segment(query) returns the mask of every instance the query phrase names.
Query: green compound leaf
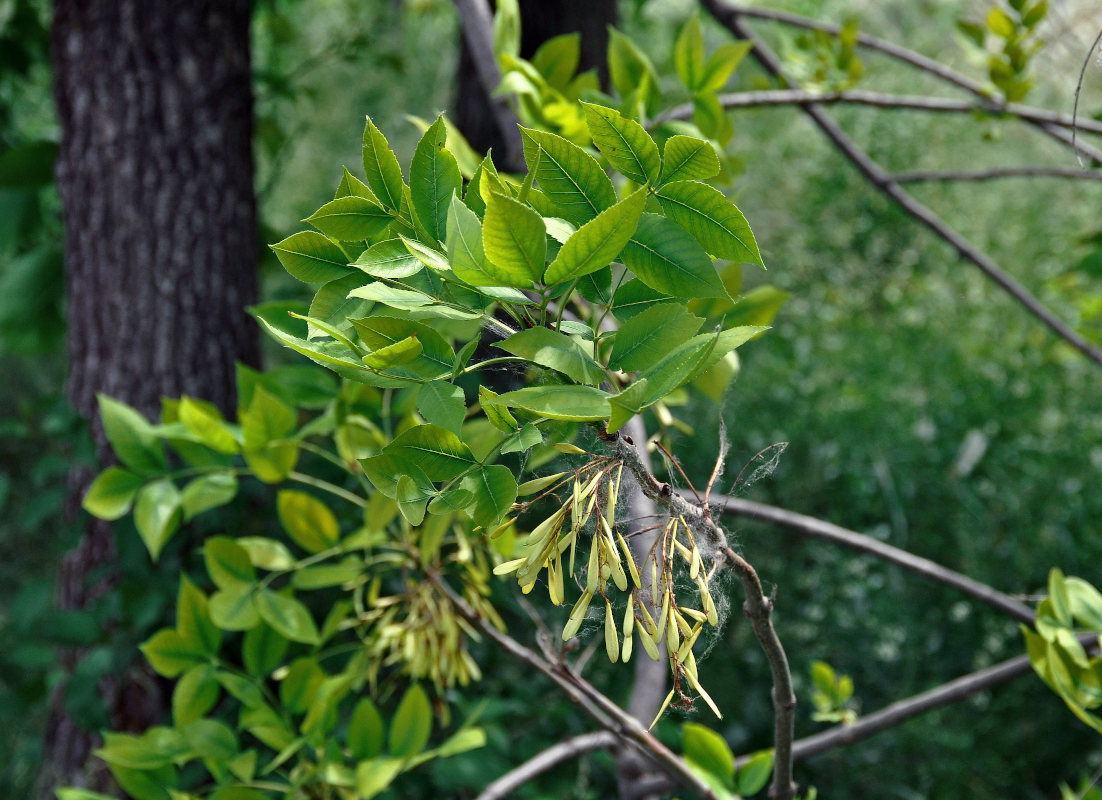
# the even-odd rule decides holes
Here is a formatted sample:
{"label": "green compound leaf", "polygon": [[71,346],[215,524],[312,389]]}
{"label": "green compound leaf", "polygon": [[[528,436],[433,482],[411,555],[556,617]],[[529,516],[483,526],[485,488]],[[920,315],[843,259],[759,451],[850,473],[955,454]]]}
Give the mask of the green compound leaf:
{"label": "green compound leaf", "polygon": [[607,419],[611,412],[608,393],[595,388],[586,386],[548,385],[550,386],[529,387],[500,395],[483,401],[483,405],[496,405],[517,408],[551,419],[570,421],[594,421]]}
{"label": "green compound leaf", "polygon": [[315,284],[324,283],[341,278],[349,274],[350,268],[347,257],[340,247],[323,234],[312,231],[305,231],[291,235],[278,243],[270,246],[287,272],[300,281]]}
{"label": "green compound leaf", "polygon": [[138,411],[128,405],[101,394],[97,396],[104,432],[116,455],[123,464],[139,474],[157,474],[165,470],[165,458],[163,449],[156,437],[150,424]]}
{"label": "green compound leaf", "polygon": [[625,322],[617,332],[609,362],[610,368],[628,371],[643,370],[658,362],[664,356],[691,338],[699,329],[704,320],[688,312],[682,304],[673,302],[654,305]]}
{"label": "green compound leaf", "polygon": [[699,88],[702,81],[704,70],[704,43],[698,15],[694,13],[687,21],[675,41],[674,54],[674,65],[676,73],[682,82],[690,92],[695,92]]}
{"label": "green compound leaf", "polygon": [[106,520],[117,520],[129,512],[136,494],[146,482],[144,478],[119,467],[109,467],[98,475],[82,501],[82,507],[94,516]]}
{"label": "green compound leaf", "polygon": [[478,525],[488,528],[502,518],[516,500],[517,494],[517,483],[510,469],[502,465],[492,465],[477,470],[463,479],[461,486],[473,494],[475,504],[467,510],[473,521]]}
{"label": "green compound leaf", "polygon": [[545,225],[542,218],[536,211],[517,201],[496,193],[491,193],[488,198],[482,233],[484,250],[487,261],[487,270],[503,285],[524,288],[530,287],[539,279],[543,272],[547,246]]}
{"label": "green compound leaf", "polygon": [[664,144],[662,169],[659,185],[663,185],[673,181],[704,180],[714,177],[720,170],[720,163],[713,147],[708,141],[684,135],[674,135]]}
{"label": "green compound leaf", "polygon": [[344,241],[362,241],[383,232],[392,220],[392,215],[368,199],[353,194],[330,201],[305,220],[311,224],[328,237]]}
{"label": "green compound leaf", "polygon": [[655,184],[658,180],[662,164],[658,149],[652,138],[638,122],[625,117],[616,110],[593,104],[583,103],[587,122],[593,141],[615,169],[631,180],[639,184]]}
{"label": "green compound leaf", "polygon": [[705,726],[694,723],[684,723],[683,728],[683,749],[686,759],[718,780],[725,787],[733,790],[736,767],[733,754],[723,737]]}
{"label": "green compound leaf", "polygon": [[292,641],[313,645],[318,643],[319,637],[315,623],[307,608],[292,597],[266,590],[262,590],[254,596],[254,602],[260,617],[279,633]]}
{"label": "green compound leaf", "polygon": [[409,758],[421,752],[427,743],[431,732],[433,716],[430,702],[426,693],[418,684],[414,684],[406,693],[400,702],[392,720],[388,743],[391,755],[400,758]]}
{"label": "green compound leaf", "polygon": [[674,181],[657,190],[657,197],[667,216],[693,235],[706,251],[718,257],[764,266],[753,234],[743,214],[722,193],[710,186],[694,181]]}
{"label": "green compound leaf", "polygon": [[555,259],[548,267],[543,280],[549,285],[578,278],[606,267],[618,256],[633,234],[645,204],[647,189],[641,188],[580,227],[563,245]]}
{"label": "green compound leaf", "polygon": [[417,399],[418,410],[427,422],[440,426],[458,435],[466,413],[466,408],[463,390],[446,380],[429,381],[421,386]]}
{"label": "green compound leaf", "polygon": [[491,273],[484,250],[482,234],[482,224],[477,215],[455,195],[452,200],[449,212],[446,248],[453,272],[457,278],[473,286],[497,286],[501,281]]}
{"label": "green compound leaf", "polygon": [[411,526],[419,526],[425,518],[427,504],[430,498],[434,496],[435,490],[431,482],[427,480],[417,481],[410,474],[399,475],[396,485],[395,497],[401,514]]}
{"label": "green compound leaf", "polygon": [[291,539],[310,553],[318,553],[336,545],[340,537],[339,525],[333,512],[321,501],[308,493],[292,490],[283,490],[277,494],[277,511],[281,523]]}
{"label": "green compound leaf", "polygon": [[363,343],[376,352],[415,335],[423,350],[416,358],[395,370],[395,374],[407,374],[428,380],[440,378],[451,374],[455,359],[454,350],[437,331],[425,324],[409,319],[384,316],[374,316],[366,318],[351,320]]}
{"label": "green compound leaf", "polygon": [[525,158],[530,170],[535,165],[536,175],[541,191],[557,208],[560,216],[577,225],[584,224],[616,203],[616,196],[611,181],[597,161],[578,146],[559,136],[521,127]]}
{"label": "green compound leaf", "polygon": [[434,242],[443,241],[445,237],[448,211],[452,196],[462,190],[462,177],[455,157],[446,149],[447,131],[443,117],[439,117],[426,131],[416,148],[410,167],[410,184],[411,202],[416,218]]}
{"label": "green compound leaf", "polygon": [[727,297],[727,293],[711,259],[697,241],[675,222],[657,214],[643,214],[631,239],[624,248],[621,256],[623,261],[643,283],[660,292],[681,298],[700,298]]}
{"label": "green compound leaf", "polygon": [[411,461],[420,466],[430,481],[449,480],[456,477],[476,463],[475,459],[467,445],[463,443],[455,433],[430,423],[411,428],[398,436],[384,448],[383,453],[397,456]]}
{"label": "green compound leaf", "polygon": [[370,698],[364,697],[355,706],[348,727],[348,745],[353,757],[358,760],[374,758],[382,752],[385,740],[385,723],[379,711]]}
{"label": "green compound leaf", "polygon": [[404,185],[402,172],[396,157],[384,137],[368,116],[363,137],[363,162],[368,185],[385,208],[393,212],[398,212],[401,207]]}
{"label": "green compound leaf", "polygon": [[256,575],[248,552],[234,540],[227,537],[216,536],[208,539],[204,545],[203,552],[208,574],[219,589],[226,591],[248,590],[256,582]]}
{"label": "green compound leaf", "polygon": [[597,385],[605,378],[604,372],[587,351],[569,336],[543,327],[537,327],[523,330],[494,345],[509,353],[526,359],[534,363],[559,371],[579,383]]}
{"label": "green compound leaf", "polygon": [[412,254],[400,238],[384,240],[373,245],[363,252],[352,265],[372,276],[380,278],[397,279],[409,277],[421,271],[424,267],[421,261]]}
{"label": "green compound leaf", "polygon": [[179,527],[183,514],[180,493],[169,480],[159,480],[148,484],[138,493],[135,504],[134,521],[140,535],[148,550],[153,561],[156,562],[163,547]]}

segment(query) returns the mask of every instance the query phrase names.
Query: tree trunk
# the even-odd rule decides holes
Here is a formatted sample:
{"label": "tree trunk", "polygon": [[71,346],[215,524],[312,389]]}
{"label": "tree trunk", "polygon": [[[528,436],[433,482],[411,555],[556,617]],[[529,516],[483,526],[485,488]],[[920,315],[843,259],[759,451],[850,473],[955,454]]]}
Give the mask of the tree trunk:
{"label": "tree trunk", "polygon": [[[555,36],[576,31],[581,33],[580,71],[597,67],[602,85],[607,84],[607,64],[608,26],[617,23],[616,0],[520,0],[521,30],[521,56],[529,59],[542,43]],[[479,83],[471,54],[465,40],[461,36],[457,93],[452,119],[476,151],[484,153],[492,147],[496,152],[504,154],[506,146],[490,108],[490,98]]]}
{"label": "tree trunk", "polygon": [[[254,325],[242,309],[256,298],[257,231],[252,158],[252,101],[249,50],[250,0],[55,0],[52,36],[54,87],[62,133],[56,176],[65,220],[70,398],[74,408],[91,419],[101,463],[111,459],[96,412],[97,392],[123,400],[151,418],[159,415],[160,397],[188,394],[212,401],[227,412],[234,408],[235,361],[258,362],[258,342]],[[51,797],[54,786],[69,784],[98,788],[108,785],[105,775],[88,764],[94,737],[66,716],[58,693],[48,727],[42,794]],[[115,558],[109,526],[94,522],[59,568],[58,603],[63,608],[88,607],[110,582],[100,571],[98,588],[87,585],[90,570]],[[165,705],[155,682],[123,678],[103,687],[114,728],[140,730],[159,718]],[[83,493],[90,476],[73,475],[74,497]]]}

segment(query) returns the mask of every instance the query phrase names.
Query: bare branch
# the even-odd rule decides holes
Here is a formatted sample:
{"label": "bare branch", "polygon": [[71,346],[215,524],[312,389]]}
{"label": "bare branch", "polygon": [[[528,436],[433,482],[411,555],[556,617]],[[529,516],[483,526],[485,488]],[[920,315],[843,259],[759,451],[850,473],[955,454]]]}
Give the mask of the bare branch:
{"label": "bare branch", "polygon": [[[1086,132],[1102,134],[1102,123],[1094,120],[1074,120],[1073,116],[1015,103],[1001,104],[989,101],[976,102],[918,95],[903,95],[855,90],[829,93],[792,89],[738,92],[718,95],[718,102],[727,109],[772,106],[819,104],[855,104],[880,108],[935,112],[967,113],[984,112],[999,115],[1008,115],[1027,121],[1045,123],[1070,129],[1074,128]],[[671,109],[655,122],[669,119],[689,119],[693,113],[693,104],[682,104]]]}
{"label": "bare branch", "polygon": [[1075,149],[1078,157],[1079,153],[1077,146],[1077,132],[1080,130],[1088,130],[1085,122],[1081,123],[1077,122],[1080,95],[1086,71],[1094,51],[1102,40],[1102,30],[1099,31],[1088,50],[1081,67],[1074,94],[1074,98],[1072,118],[1072,147]]}
{"label": "bare branch", "polygon": [[[794,760],[802,760],[815,756],[834,748],[866,739],[877,733],[897,726],[914,717],[932,710],[952,704],[1032,671],[1029,656],[1022,655],[964,676],[927,691],[899,701],[864,717],[849,725],[841,725],[799,740],[794,745]],[[1090,654],[1098,651],[1097,635],[1081,635],[1079,639]],[[738,763],[745,763],[749,756],[738,758]]]}
{"label": "bare branch", "polygon": [[[872,159],[850,139],[831,117],[813,102],[800,106],[831,141],[859,170],[877,188],[955,249],[961,257],[972,263],[1059,337],[1097,364],[1102,365],[1102,352],[1055,315],[988,256],[946,223],[931,210],[916,200],[900,186]],[[765,43],[745,26],[739,18],[740,8],[719,0],[702,0],[702,5],[735,35],[753,42],[753,54],[769,73],[785,78],[779,59]]]}
{"label": "bare branch", "polygon": [[[880,52],[899,61],[915,67],[987,101],[994,100],[994,93],[991,88],[937,61],[912,50],[864,33],[858,33],[857,43],[863,47]],[[710,0],[701,1],[711,12],[714,7],[722,13],[731,13],[746,17],[767,20],[812,30],[820,30],[836,35],[841,31],[839,26],[788,13],[725,2],[720,6]],[[1029,120],[1027,121],[1051,137],[1097,163],[1102,163],[1102,150],[1075,142],[1073,135],[1062,127],[1048,122]]]}
{"label": "bare branch", "polygon": [[772,624],[772,600],[763,594],[759,577],[751,565],[729,547],[724,531],[714,522],[707,506],[696,506],[672,491],[669,485],[659,482],[645,467],[635,444],[622,436],[616,436],[613,442],[616,454],[632,472],[643,492],[657,504],[680,516],[692,529],[696,538],[717,561],[729,565],[742,583],[746,598],[744,610],[770,666],[773,683],[772,697],[774,709],[774,774],[770,796],[776,800],[788,800],[794,796],[795,788],[792,778],[791,746],[794,735],[794,713],[796,701],[786,654]]}
{"label": "bare branch", "polygon": [[507,797],[524,784],[564,762],[597,750],[614,748],[618,742],[617,737],[608,730],[576,736],[557,743],[509,771],[491,783],[477,796],[475,800],[500,800]]}
{"label": "bare branch", "polygon": [[1071,167],[1033,166],[1019,166],[1015,167],[1001,167],[979,170],[942,170],[912,171],[895,173],[889,176],[891,180],[898,184],[913,182],[938,181],[981,181],[995,179],[1019,177],[1045,177],[1102,181],[1102,170],[1095,170]]}
{"label": "bare branch", "polygon": [[916,574],[955,589],[979,600],[1021,622],[1032,624],[1035,612],[1012,597],[972,578],[949,569],[928,559],[913,554],[870,537],[819,519],[780,508],[734,497],[715,495],[713,499],[719,512],[768,522],[805,536],[841,545],[850,549],[871,555]]}
{"label": "bare branch", "polygon": [[708,800],[718,800],[714,791],[678,756],[671,751],[631,716],[587,681],[562,664],[553,664],[485,620],[438,575],[429,572],[429,578],[449,600],[460,614],[481,633],[510,655],[533,668],[550,679],[587,713],[626,745],[636,748],[681,783]]}
{"label": "bare branch", "polygon": [[488,98],[495,122],[509,150],[504,155],[504,167],[511,171],[519,171],[521,166],[522,144],[516,116],[503,97],[494,95],[501,81],[501,74],[493,48],[492,15],[486,0],[454,0],[461,22],[463,34],[474,62],[478,79]]}

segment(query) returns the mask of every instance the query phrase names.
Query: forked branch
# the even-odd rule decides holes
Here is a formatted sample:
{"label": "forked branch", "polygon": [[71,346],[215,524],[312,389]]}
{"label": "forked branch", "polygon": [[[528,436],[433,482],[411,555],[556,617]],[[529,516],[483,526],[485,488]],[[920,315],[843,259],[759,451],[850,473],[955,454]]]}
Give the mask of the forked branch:
{"label": "forked branch", "polygon": [[643,493],[672,515],[680,516],[692,530],[695,537],[718,563],[727,565],[734,571],[742,584],[746,597],[744,611],[769,662],[773,682],[772,697],[774,709],[774,775],[770,795],[775,800],[787,800],[794,796],[795,786],[793,782],[791,748],[794,735],[794,721],[796,702],[791,675],[785,652],[772,624],[771,615],[774,601],[763,594],[760,579],[751,565],[728,546],[725,532],[714,522],[708,508],[695,505],[673,492],[670,486],[657,480],[645,467],[634,441],[617,435],[612,442],[615,452],[632,473]]}
{"label": "forked branch", "polygon": [[[988,256],[946,223],[935,213],[906,192],[899,184],[847,136],[833,119],[814,102],[799,106],[835,145],[873,185],[956,250],[961,257],[971,262],[1027,310],[1071,346],[1096,363],[1102,366],[1102,352],[1060,319]],[[761,39],[748,29],[740,18],[741,9],[719,0],[702,0],[702,4],[723,25],[735,35],[753,43],[753,55],[769,73],[787,80],[780,61],[776,55]]]}

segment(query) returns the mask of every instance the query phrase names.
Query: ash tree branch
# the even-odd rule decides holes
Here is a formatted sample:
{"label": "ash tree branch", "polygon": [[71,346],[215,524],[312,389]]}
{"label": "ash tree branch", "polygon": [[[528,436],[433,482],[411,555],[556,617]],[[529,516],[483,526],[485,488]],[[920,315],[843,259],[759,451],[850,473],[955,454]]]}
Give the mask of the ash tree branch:
{"label": "ash tree branch", "polygon": [[482,634],[511,656],[533,668],[550,679],[587,713],[625,745],[634,747],[652,760],[675,780],[708,800],[718,800],[714,790],[688,767],[685,761],[671,751],[630,715],[583,678],[572,671],[564,664],[554,664],[487,622],[438,575],[430,573],[428,578],[449,600],[460,614]]}
{"label": "ash tree branch", "polygon": [[[968,674],[927,691],[899,701],[864,717],[849,725],[839,725],[817,734],[802,738],[794,743],[793,754],[795,760],[804,760],[844,745],[855,743],[881,732],[898,726],[923,713],[959,702],[971,696],[1031,672],[1030,658],[1026,655],[1022,655],[1007,660],[988,668]],[[1086,634],[1077,637],[1090,655],[1098,652],[1097,635]],[[739,764],[746,763],[750,755],[737,758]]]}
{"label": "ash tree branch", "polygon": [[[857,42],[864,48],[876,51],[921,70],[988,102],[994,100],[995,94],[991,88],[935,60],[915,51],[864,33],[858,33]],[[725,2],[721,6],[712,0],[702,0],[702,4],[714,15],[713,6],[725,13],[775,22],[811,30],[820,30],[836,36],[841,32],[839,26],[784,12]],[[1061,126],[1038,120],[1026,120],[1032,125],[1059,142],[1096,163],[1102,163],[1102,150],[1075,141],[1073,134]]]}
{"label": "ash tree branch", "polygon": [[557,743],[511,770],[492,782],[474,800],[503,800],[527,782],[565,762],[598,750],[615,748],[618,743],[617,737],[609,731],[601,731],[572,737]]}
{"label": "ash tree branch", "polygon": [[834,543],[878,558],[915,574],[950,587],[981,601],[1020,622],[1032,624],[1035,614],[1028,606],[988,585],[929,560],[865,535],[841,527],[829,522],[774,506],[722,495],[714,495],[714,501],[717,512],[768,522],[806,537]]}
{"label": "ash tree branch", "polygon": [[516,115],[502,96],[495,95],[502,77],[493,46],[492,15],[487,0],[453,0],[460,17],[463,34],[474,62],[478,79],[488,98],[495,122],[507,146],[504,167],[511,171],[519,171],[522,164],[522,144]]}
{"label": "ash tree branch", "polygon": [[792,748],[796,701],[787,657],[770,619],[774,601],[764,595],[759,577],[751,565],[728,546],[725,533],[713,520],[708,506],[696,506],[672,491],[669,485],[659,482],[645,467],[638,448],[630,438],[615,435],[612,445],[618,457],[632,473],[644,494],[673,515],[678,515],[691,527],[699,545],[719,563],[731,567],[742,584],[746,598],[744,610],[769,664],[773,682],[772,695],[774,710],[774,772],[770,795],[775,800],[791,800],[796,788],[792,778]]}
{"label": "ash tree branch", "polygon": [[[946,223],[934,212],[919,202],[892,180],[890,175],[852,141],[831,117],[813,102],[799,106],[829,139],[873,185],[956,250],[961,257],[972,263],[1022,306],[1068,344],[1096,363],[1102,366],[1102,352],[1060,319],[988,256]],[[753,55],[769,73],[783,79],[785,75],[779,59],[763,41],[745,26],[740,17],[740,7],[732,6],[721,0],[701,0],[704,7],[725,27],[735,35],[753,43]]]}
{"label": "ash tree branch", "polygon": [[1000,167],[978,170],[931,170],[898,172],[890,175],[891,180],[898,184],[915,182],[952,181],[980,181],[1005,178],[1022,177],[1043,177],[1086,180],[1091,181],[1102,181],[1102,170],[1096,170],[1068,167],[1036,166],[1024,166]]}
{"label": "ash tree branch", "polygon": [[[797,89],[736,92],[721,94],[717,99],[723,107],[730,109],[738,108],[817,104],[853,104],[880,108],[934,112],[965,113],[983,112],[998,115],[1008,115],[1030,122],[1040,122],[1085,132],[1102,134],[1102,122],[1088,119],[1075,121],[1072,116],[1016,103],[1001,104],[990,101],[974,102],[927,96],[906,95],[854,90],[827,93]],[[693,113],[692,104],[682,104],[669,110],[661,119],[689,119]]]}

